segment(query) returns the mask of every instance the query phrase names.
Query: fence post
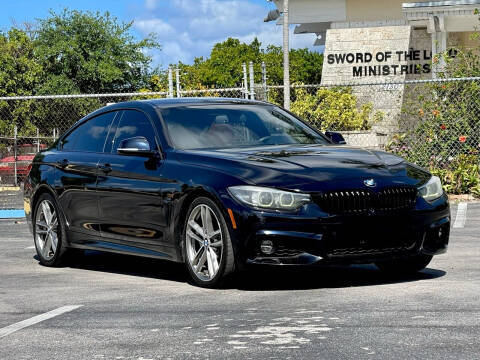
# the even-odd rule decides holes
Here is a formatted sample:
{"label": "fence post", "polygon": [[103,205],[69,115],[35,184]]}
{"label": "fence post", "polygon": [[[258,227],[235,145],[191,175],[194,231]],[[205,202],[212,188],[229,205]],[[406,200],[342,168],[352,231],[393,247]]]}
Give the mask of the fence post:
{"label": "fence post", "polygon": [[172,69],[173,68],[169,67],[168,72],[168,98],[173,98],[173,76]]}
{"label": "fence post", "polygon": [[254,74],[253,61],[250,61],[249,64],[250,82],[250,99],[254,100],[255,98],[254,80]]}
{"label": "fence post", "polygon": [[244,95],[245,99],[248,99],[248,86],[247,73],[247,69],[245,61],[242,65],[243,71],[243,79]]}
{"label": "fence post", "polygon": [[176,94],[177,98],[180,98],[181,96],[181,88],[180,77],[180,73],[179,68],[176,68],[175,74],[176,76]]}
{"label": "fence post", "polygon": [[14,185],[17,186],[17,130],[18,130],[16,125],[15,124],[14,131]]}
{"label": "fence post", "polygon": [[37,154],[40,150],[40,143],[39,134],[39,130],[37,126],[36,130],[37,144]]}
{"label": "fence post", "polygon": [[267,88],[267,76],[266,65],[264,61],[263,60],[261,65],[262,73],[262,79],[263,97],[264,97],[263,99],[264,101],[268,101]]}

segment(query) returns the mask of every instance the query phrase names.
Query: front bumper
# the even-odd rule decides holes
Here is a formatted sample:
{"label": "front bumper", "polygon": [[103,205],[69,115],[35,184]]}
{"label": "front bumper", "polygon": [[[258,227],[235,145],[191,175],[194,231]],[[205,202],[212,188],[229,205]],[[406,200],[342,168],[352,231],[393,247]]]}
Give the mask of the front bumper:
{"label": "front bumper", "polygon": [[[446,252],[449,240],[450,228],[450,211],[447,197],[443,196],[433,204],[426,203],[423,199],[419,199],[415,209],[405,212],[390,212],[361,215],[330,215],[323,213],[314,205],[308,205],[297,214],[273,213],[248,210],[232,202],[227,206],[235,208],[235,215],[238,225],[234,233],[234,246],[237,257],[245,264],[298,265],[352,263],[368,263],[395,258],[408,257],[417,254],[437,255]],[[271,253],[263,252],[261,245],[267,243],[271,246]]]}

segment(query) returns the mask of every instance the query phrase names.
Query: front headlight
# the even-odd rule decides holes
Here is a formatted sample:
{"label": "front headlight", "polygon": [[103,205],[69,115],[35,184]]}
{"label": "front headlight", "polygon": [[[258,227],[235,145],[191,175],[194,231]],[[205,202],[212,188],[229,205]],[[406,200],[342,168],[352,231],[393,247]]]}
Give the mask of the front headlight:
{"label": "front headlight", "polygon": [[432,201],[437,199],[443,195],[443,190],[442,185],[440,179],[436,176],[432,176],[428,182],[419,188],[419,193],[424,199],[428,201]]}
{"label": "front headlight", "polygon": [[228,188],[228,189],[232,196],[243,203],[258,208],[277,210],[294,210],[311,201],[310,195],[306,194],[283,191],[271,188],[252,186],[236,186]]}

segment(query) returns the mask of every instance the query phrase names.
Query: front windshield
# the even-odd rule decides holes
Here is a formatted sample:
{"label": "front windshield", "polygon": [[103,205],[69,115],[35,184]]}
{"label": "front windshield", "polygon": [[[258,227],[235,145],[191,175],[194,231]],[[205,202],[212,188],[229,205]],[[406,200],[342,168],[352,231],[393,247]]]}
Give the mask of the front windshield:
{"label": "front windshield", "polygon": [[283,110],[273,105],[223,104],[207,104],[205,105],[190,105],[161,109],[161,114],[167,126],[170,138],[175,148],[182,149],[197,149],[246,147],[268,145],[306,144],[329,144],[328,140]]}

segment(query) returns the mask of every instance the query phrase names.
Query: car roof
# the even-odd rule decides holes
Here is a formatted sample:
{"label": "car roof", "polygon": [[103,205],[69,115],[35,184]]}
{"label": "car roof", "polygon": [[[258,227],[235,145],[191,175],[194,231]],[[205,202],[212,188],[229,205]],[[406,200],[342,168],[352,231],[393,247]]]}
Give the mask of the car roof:
{"label": "car roof", "polygon": [[159,108],[190,105],[213,104],[226,104],[265,105],[269,103],[263,101],[233,98],[211,97],[187,97],[183,98],[168,98],[156,99],[136,100],[124,102],[121,102],[107,106],[101,109],[104,111],[108,109],[113,110],[117,108],[131,108],[148,106],[148,105]]}
{"label": "car roof", "polygon": [[260,105],[274,105],[267,102],[262,101],[237,98],[207,97],[186,97],[182,98],[168,98],[156,99],[136,100],[120,102],[105,106],[94,111],[76,122],[62,137],[69,133],[72,128],[77,126],[85,121],[101,114],[116,110],[137,109],[142,109],[146,111],[170,107],[190,105],[213,104],[231,104]]}

